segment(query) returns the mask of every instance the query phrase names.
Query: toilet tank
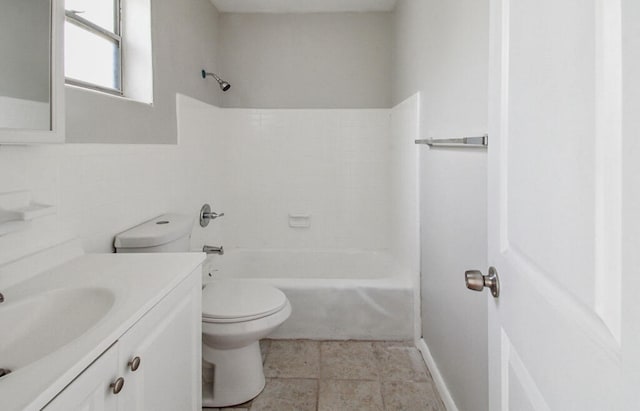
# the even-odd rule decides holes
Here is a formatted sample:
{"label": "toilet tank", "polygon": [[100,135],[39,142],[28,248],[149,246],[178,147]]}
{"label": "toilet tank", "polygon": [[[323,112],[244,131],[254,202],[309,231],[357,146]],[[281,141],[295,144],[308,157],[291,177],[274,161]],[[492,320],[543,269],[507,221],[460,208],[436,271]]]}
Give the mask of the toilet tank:
{"label": "toilet tank", "polygon": [[177,214],[164,214],[121,233],[115,236],[114,245],[117,253],[145,253],[168,252],[188,252],[190,248],[190,238],[193,222],[192,218],[185,215]]}

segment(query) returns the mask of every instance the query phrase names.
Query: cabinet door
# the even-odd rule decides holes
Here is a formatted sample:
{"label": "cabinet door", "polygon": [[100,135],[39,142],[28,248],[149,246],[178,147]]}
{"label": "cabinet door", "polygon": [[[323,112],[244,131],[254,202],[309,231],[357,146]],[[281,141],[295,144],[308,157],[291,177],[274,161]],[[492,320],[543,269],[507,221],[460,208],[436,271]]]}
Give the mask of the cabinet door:
{"label": "cabinet door", "polygon": [[44,408],[45,411],[115,411],[117,408],[117,397],[109,385],[117,379],[117,346],[112,346],[84,371],[70,384],[50,402]]}
{"label": "cabinet door", "polygon": [[[118,410],[154,411],[201,410],[201,278],[198,272],[183,282],[127,332],[119,341],[119,370],[125,377],[127,385],[118,399]],[[140,360],[137,370],[130,364],[137,356]]]}

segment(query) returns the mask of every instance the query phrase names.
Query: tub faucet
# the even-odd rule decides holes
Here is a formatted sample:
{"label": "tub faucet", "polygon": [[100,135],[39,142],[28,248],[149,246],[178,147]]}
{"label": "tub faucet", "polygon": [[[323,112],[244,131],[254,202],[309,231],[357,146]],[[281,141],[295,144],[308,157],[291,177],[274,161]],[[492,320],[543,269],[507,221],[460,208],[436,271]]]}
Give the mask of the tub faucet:
{"label": "tub faucet", "polygon": [[0,292],[0,303],[2,303],[6,300],[5,299],[4,295]]}
{"label": "tub faucet", "polygon": [[212,246],[204,245],[202,251],[208,254],[215,254],[222,255],[224,254],[224,250],[223,246],[215,247],[217,246]]}

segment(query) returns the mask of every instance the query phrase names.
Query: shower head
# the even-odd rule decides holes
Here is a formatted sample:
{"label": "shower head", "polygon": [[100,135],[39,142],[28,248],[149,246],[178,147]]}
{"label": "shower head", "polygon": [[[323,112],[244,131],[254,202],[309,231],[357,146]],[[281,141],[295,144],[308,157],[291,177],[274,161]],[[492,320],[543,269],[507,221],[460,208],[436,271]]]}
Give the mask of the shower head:
{"label": "shower head", "polygon": [[214,73],[210,72],[206,72],[205,70],[202,70],[201,73],[203,79],[209,76],[213,77],[218,83],[222,91],[226,92],[227,91],[231,88],[231,84],[223,80],[218,76]]}
{"label": "shower head", "polygon": [[230,89],[231,87],[231,86],[228,82],[224,81],[219,81],[219,85],[222,90],[222,91],[226,91]]}

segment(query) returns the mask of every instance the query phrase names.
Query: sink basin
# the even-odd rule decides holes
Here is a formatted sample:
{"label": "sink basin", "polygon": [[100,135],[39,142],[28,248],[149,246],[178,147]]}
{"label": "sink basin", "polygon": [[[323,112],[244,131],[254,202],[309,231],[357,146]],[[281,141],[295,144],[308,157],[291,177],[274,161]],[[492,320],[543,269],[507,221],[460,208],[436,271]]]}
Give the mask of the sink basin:
{"label": "sink basin", "polygon": [[67,288],[57,289],[11,300],[11,294],[5,295],[6,301],[0,305],[0,368],[14,371],[38,360],[64,346],[84,333],[109,312],[115,300],[113,292],[105,288]]}

